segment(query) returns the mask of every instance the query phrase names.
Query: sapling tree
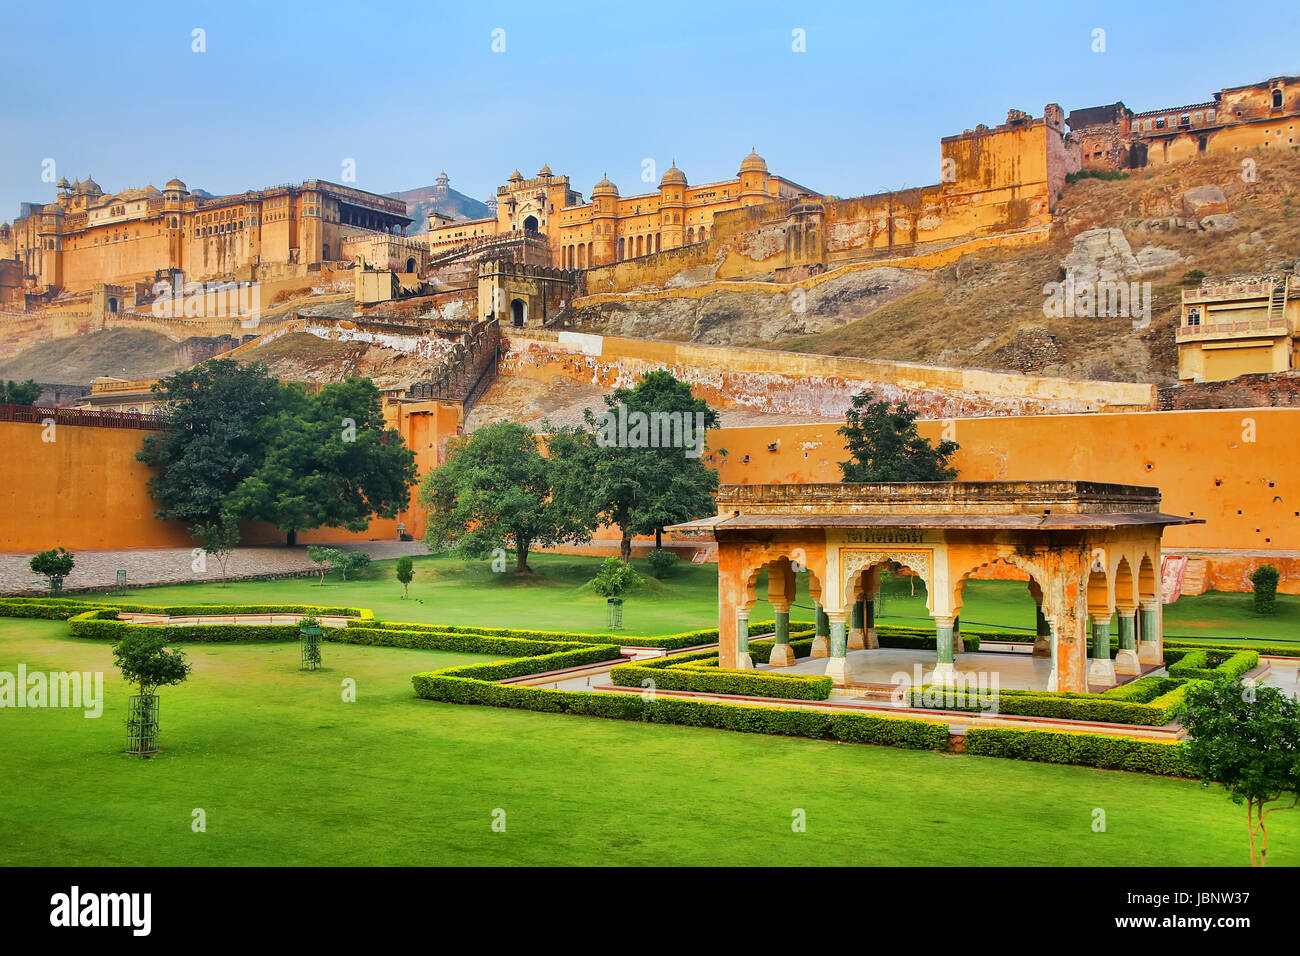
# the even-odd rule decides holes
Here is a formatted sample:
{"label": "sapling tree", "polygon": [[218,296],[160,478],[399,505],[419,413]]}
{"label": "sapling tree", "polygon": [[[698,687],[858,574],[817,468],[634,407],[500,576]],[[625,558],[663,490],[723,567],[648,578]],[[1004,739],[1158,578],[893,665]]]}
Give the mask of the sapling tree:
{"label": "sapling tree", "polygon": [[403,556],[398,559],[396,563],[396,575],[397,579],[403,586],[403,599],[409,598],[409,585],[413,579],[414,573],[414,568],[413,559],[409,556]]}
{"label": "sapling tree", "polygon": [[114,661],[121,671],[124,679],[138,688],[138,697],[132,700],[128,718],[129,752],[146,754],[154,750],[153,744],[158,731],[156,693],[159,687],[180,684],[188,678],[191,668],[182,651],[167,649],[165,632],[155,628],[137,627],[128,629],[127,634],[114,645],[113,652]]}
{"label": "sapling tree", "polygon": [[235,545],[241,540],[237,521],[227,513],[223,513],[213,520],[199,522],[190,529],[190,534],[198,539],[204,552],[216,560],[220,568],[222,587],[227,583],[227,566]]}
{"label": "sapling tree", "polygon": [[74,555],[63,548],[59,547],[36,554],[29,562],[30,571],[46,578],[51,595],[61,593],[63,582],[75,567]]}
{"label": "sapling tree", "polygon": [[1204,784],[1221,783],[1234,803],[1246,805],[1252,866],[1267,866],[1268,835],[1267,816],[1272,813],[1295,808],[1300,801],[1300,705],[1277,689],[1243,682],[1240,678],[1232,681],[1196,682],[1188,691],[1181,722],[1191,738],[1183,745],[1187,759]]}
{"label": "sapling tree", "polygon": [[332,566],[341,559],[343,553],[338,549],[328,547],[320,545],[308,545],[307,552],[309,559],[318,566],[319,579],[319,586],[324,586],[326,575],[332,570]]}
{"label": "sapling tree", "polygon": [[591,582],[593,590],[599,595],[611,599],[619,599],[627,592],[641,583],[641,578],[630,565],[615,557],[610,557],[603,562],[597,574]]}

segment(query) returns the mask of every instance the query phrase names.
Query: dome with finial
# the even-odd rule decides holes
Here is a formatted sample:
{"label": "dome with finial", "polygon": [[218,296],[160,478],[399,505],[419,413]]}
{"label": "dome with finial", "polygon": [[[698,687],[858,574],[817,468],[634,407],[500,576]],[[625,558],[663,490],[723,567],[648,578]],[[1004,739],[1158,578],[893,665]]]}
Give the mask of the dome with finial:
{"label": "dome with finial", "polygon": [[514,182],[522,181],[523,178],[522,175],[518,169],[515,169],[507,181]]}
{"label": "dome with finial", "polygon": [[676,167],[674,159],[674,162],[661,178],[660,187],[671,185],[687,186],[687,179],[683,171]]}
{"label": "dome with finial", "polygon": [[83,192],[89,195],[103,195],[102,188],[94,181],[93,176],[81,184]]}
{"label": "dome with finial", "polygon": [[71,188],[71,185],[65,177],[61,177],[56,186],[57,188],[62,189],[66,189]]}
{"label": "dome with finial", "polygon": [[552,171],[548,164],[544,164],[537,174],[538,178],[553,176]]}
{"label": "dome with finial", "polygon": [[619,192],[617,187],[613,182],[608,179],[606,174],[593,188],[592,193],[593,198],[600,196],[618,196]]}
{"label": "dome with finial", "polygon": [[449,184],[449,177],[444,170],[440,172],[436,178],[437,185],[441,186],[445,186]]}
{"label": "dome with finial", "polygon": [[768,168],[764,159],[756,153],[755,149],[751,149],[751,152],[745,157],[740,166],[740,172],[743,173],[751,171],[767,172]]}
{"label": "dome with finial", "polygon": [[185,192],[187,191],[187,187],[185,183],[177,178],[173,178],[166,183],[164,187],[164,191],[176,191]]}

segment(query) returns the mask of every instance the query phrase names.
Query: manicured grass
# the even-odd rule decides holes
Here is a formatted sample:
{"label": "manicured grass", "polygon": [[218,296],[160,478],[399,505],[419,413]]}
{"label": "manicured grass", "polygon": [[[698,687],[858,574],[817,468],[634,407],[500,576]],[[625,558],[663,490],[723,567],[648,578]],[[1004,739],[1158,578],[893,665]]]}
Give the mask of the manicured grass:
{"label": "manicured grass", "polygon": [[[608,631],[606,602],[583,586],[595,575],[601,559],[537,553],[529,558],[535,575],[494,574],[487,562],[468,563],[441,557],[416,558],[410,600],[402,600],[392,561],[376,562],[360,579],[342,582],[336,572],[328,576],[326,586],[318,587],[315,578],[238,582],[225,586],[203,583],[132,589],[124,596],[96,595],[99,600],[160,604],[309,603],[370,607],[383,620],[466,624],[604,633]],[[717,626],[717,565],[679,565],[675,574],[662,582],[652,579],[643,560],[633,562],[646,581],[644,589],[625,598],[624,634],[656,635]],[[1251,595],[1215,592],[1183,599],[1165,608],[1166,634],[1195,637],[1300,641],[1300,596],[1278,595],[1276,614],[1265,616],[1254,613]],[[1020,629],[1029,637],[1034,628],[1034,605],[1024,582],[971,580],[966,583],[961,618],[968,627],[989,626]],[[888,579],[879,622],[931,627],[924,586],[898,578]],[[813,620],[806,573],[798,575],[798,597],[792,615],[797,621]],[[771,620],[771,605],[761,598],[751,613],[751,621]],[[760,575],[757,594],[766,594],[765,577]]]}
{"label": "manicured grass", "polygon": [[[301,603],[370,607],[381,620],[446,623],[599,633],[608,632],[606,600],[585,587],[598,570],[600,559],[535,553],[528,559],[534,575],[494,573],[487,562],[468,563],[443,557],[416,557],[410,600],[402,600],[402,588],[394,576],[395,561],[376,562],[361,579],[342,582],[335,572],[321,588],[315,578],[238,582],[225,586],[203,583],[132,589],[124,596],[106,596],[105,600],[152,604],[183,603]],[[631,635],[665,634],[717,626],[717,565],[679,565],[674,576],[662,582],[651,578],[643,560],[633,562],[645,581],[643,589],[624,598],[624,633]],[[773,612],[766,600],[760,601],[751,614],[752,620],[770,620]]]}
{"label": "manicured grass", "polygon": [[[412,697],[410,673],[467,659],[465,655],[327,644],[323,671],[300,673],[295,644],[193,645],[187,650],[196,667],[189,683],[161,691],[162,755],[147,761],[122,754],[127,691],[112,667],[109,646],[71,639],[62,622],[0,619],[0,670],[104,670],[106,705],[100,720],[59,709],[2,710],[8,784],[0,790],[0,863],[8,865],[173,865],[686,864],[1246,865],[1244,810],[1193,782],[1116,772],[427,702]],[[1300,863],[1300,816],[1279,814],[1271,825],[1271,863]],[[357,701],[342,702],[341,681],[356,679]],[[206,833],[191,831],[194,809],[206,812]],[[806,833],[791,831],[794,811],[806,811]],[[506,832],[492,831],[493,812],[505,810]],[[1106,833],[1092,831],[1097,808],[1106,812]]]}

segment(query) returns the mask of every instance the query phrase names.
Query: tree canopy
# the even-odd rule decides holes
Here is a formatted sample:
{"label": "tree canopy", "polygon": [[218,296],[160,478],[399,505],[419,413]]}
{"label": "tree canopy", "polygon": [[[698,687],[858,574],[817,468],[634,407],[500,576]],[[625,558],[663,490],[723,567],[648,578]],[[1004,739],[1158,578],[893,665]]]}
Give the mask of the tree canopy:
{"label": "tree canopy", "polygon": [[718,427],[718,414],[704,401],[693,396],[689,386],[663,369],[644,375],[633,388],[621,388],[605,398],[606,410],[599,416],[587,409],[584,428],[561,429],[549,440],[551,456],[566,463],[567,496],[589,501],[596,509],[600,521],[620,528],[622,561],[629,560],[633,536],[654,533],[659,548],[664,527],[713,513],[718,485],[718,473],[701,461],[706,429]]}
{"label": "tree canopy", "polygon": [[594,528],[594,509],[573,493],[573,484],[564,473],[565,463],[543,456],[537,436],[525,426],[504,420],[448,443],[446,462],[426,476],[419,495],[428,512],[425,541],[432,550],[450,551],[466,558],[485,558],[497,549],[513,548],[516,556],[516,571],[526,572],[529,549],[538,545],[551,545],[588,536]]}
{"label": "tree canopy", "polygon": [[895,408],[885,401],[874,401],[872,391],[864,391],[854,396],[846,415],[846,424],[837,430],[845,438],[850,460],[839,465],[845,482],[905,482],[952,481],[958,472],[949,465],[949,459],[960,448],[956,442],[944,439],[936,445],[919,435],[916,423],[917,414],[901,401]]}
{"label": "tree canopy", "polygon": [[266,520],[294,539],[297,531],[326,526],[362,530],[373,517],[395,517],[407,504],[416,476],[414,456],[396,431],[385,427],[380,391],[368,380],[355,378],[324,386],[311,396],[299,386],[278,383],[261,364],[243,365],[229,359],[218,359],[172,375],[153,386],[163,397],[164,430],[146,435],[139,459],[157,470],[149,482],[150,494],[158,504],[157,518],[184,520],[197,537],[232,520]]}
{"label": "tree canopy", "polygon": [[41,384],[32,379],[21,382],[0,380],[0,404],[8,404],[30,406],[36,402],[44,390]]}

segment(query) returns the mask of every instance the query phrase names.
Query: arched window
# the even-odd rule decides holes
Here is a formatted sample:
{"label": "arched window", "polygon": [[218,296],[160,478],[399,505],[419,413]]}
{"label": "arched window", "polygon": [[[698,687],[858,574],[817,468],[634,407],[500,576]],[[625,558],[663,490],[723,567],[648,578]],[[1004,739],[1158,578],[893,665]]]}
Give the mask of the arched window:
{"label": "arched window", "polygon": [[636,240],[636,254],[638,257],[644,254],[644,236],[638,236]]}
{"label": "arched window", "polygon": [[689,244],[695,242],[695,231],[693,227],[689,227],[687,231],[686,238],[686,242]]}
{"label": "arched window", "polygon": [[1283,93],[1281,89],[1274,89],[1272,92],[1272,107],[1275,109],[1281,109],[1283,105]]}

